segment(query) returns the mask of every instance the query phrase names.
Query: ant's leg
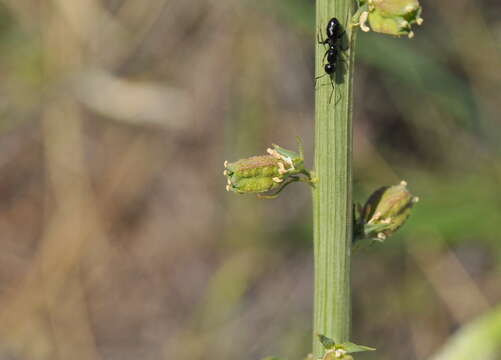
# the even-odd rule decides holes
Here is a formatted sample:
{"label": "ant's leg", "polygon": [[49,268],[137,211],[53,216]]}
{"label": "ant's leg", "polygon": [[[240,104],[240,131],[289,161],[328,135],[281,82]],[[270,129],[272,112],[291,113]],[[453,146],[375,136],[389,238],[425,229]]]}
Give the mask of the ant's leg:
{"label": "ant's leg", "polygon": [[319,29],[317,33],[317,40],[319,44],[321,44],[326,45],[326,41],[323,39],[323,35],[321,29]]}
{"label": "ant's leg", "polygon": [[322,63],[325,63],[325,60],[328,54],[329,50],[327,50],[324,54],[322,61]]}
{"label": "ant's leg", "polygon": [[339,102],[341,100],[342,96],[343,95],[339,94],[339,98],[336,100],[335,105],[336,106]]}
{"label": "ant's leg", "polygon": [[321,85],[319,86],[321,87],[328,86],[331,84],[323,84]]}
{"label": "ant's leg", "polygon": [[[321,32],[318,32],[317,35],[319,37],[318,42],[319,44],[323,44],[324,46],[324,48],[326,44],[324,40],[320,38],[321,34]],[[325,63],[325,60],[327,56],[329,49],[327,49],[322,59],[322,64]],[[329,74],[325,74],[315,77],[315,90],[316,88],[316,81],[321,78]]]}
{"label": "ant's leg", "polygon": [[332,97],[335,89],[333,78],[332,74],[331,76],[331,80],[330,78],[331,82],[332,89],[329,99],[329,104],[331,104]]}
{"label": "ant's leg", "polygon": [[[317,34],[317,38],[318,44],[322,44],[325,48],[325,43],[321,34],[321,31],[318,31]],[[315,77],[315,89],[316,87],[316,81],[320,78],[326,75],[327,74],[323,74],[323,75]],[[326,55],[327,57],[328,50],[327,50],[324,55],[322,61],[323,64],[325,61]]]}
{"label": "ant's leg", "polygon": [[331,93],[329,97],[329,104],[333,103],[332,102],[332,98],[334,91],[334,87],[331,91]]}
{"label": "ant's leg", "polygon": [[324,77],[325,76],[329,74],[325,74],[315,77],[314,81],[315,80],[314,88],[316,89],[317,80]]}
{"label": "ant's leg", "polygon": [[321,31],[317,32],[317,43],[319,44],[323,44],[323,40],[321,38],[321,32],[319,32]]}

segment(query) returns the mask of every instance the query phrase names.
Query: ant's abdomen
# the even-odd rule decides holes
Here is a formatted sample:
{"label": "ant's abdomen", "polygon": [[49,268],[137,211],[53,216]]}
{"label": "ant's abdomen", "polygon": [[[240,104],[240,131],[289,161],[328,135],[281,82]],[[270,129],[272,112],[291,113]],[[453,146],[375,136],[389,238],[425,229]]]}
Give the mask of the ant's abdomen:
{"label": "ant's abdomen", "polygon": [[335,63],[328,63],[324,65],[324,70],[327,74],[331,74],[335,72],[336,68],[336,67]]}

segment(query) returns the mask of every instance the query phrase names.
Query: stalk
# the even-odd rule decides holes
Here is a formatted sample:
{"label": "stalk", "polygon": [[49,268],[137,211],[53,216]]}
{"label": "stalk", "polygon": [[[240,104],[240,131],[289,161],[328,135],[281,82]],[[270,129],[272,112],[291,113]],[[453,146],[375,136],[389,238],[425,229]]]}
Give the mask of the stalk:
{"label": "stalk", "polygon": [[[332,338],[338,343],[349,340],[351,320],[350,289],[350,260],[353,231],[352,226],[352,95],[354,53],[354,39],[351,28],[346,24],[350,22],[354,4],[352,0],[317,0],[316,19],[316,32],[321,31],[324,38],[326,23],[335,16],[345,27],[349,48],[342,52],[342,60],[334,77],[334,92],[331,99],[331,82],[328,75],[318,80],[316,86],[315,113],[315,166],[318,182],[313,192],[315,285],[314,304],[314,334],[322,334]],[[324,45],[316,44],[316,76],[325,74],[323,60],[326,49]],[[314,355],[322,356],[323,348],[314,335]]]}

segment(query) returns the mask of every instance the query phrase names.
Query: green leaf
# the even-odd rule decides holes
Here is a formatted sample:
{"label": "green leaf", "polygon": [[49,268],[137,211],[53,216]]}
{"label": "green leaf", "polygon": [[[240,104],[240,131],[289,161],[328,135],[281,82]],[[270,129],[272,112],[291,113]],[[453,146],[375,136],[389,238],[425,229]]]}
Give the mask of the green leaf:
{"label": "green leaf", "polygon": [[281,155],[285,157],[288,157],[293,160],[302,160],[300,154],[297,152],[280,147],[279,145],[273,144],[274,149]]}
{"label": "green leaf", "polygon": [[332,339],[321,334],[318,334],[318,337],[321,343],[326,350],[329,350],[335,347],[336,345],[335,341]]}
{"label": "green leaf", "polygon": [[346,342],[339,345],[337,346],[347,351],[347,353],[352,353],[370,351],[375,351],[376,349],[371,347],[360,345],[358,345],[354,343],[348,342]]}

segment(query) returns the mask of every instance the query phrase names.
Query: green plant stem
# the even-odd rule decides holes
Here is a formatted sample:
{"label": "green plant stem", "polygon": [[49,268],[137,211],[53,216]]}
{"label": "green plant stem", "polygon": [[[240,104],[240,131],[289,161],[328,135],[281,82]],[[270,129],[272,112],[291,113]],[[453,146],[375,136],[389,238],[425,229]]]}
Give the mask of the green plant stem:
{"label": "green plant stem", "polygon": [[[350,48],[341,52],[342,60],[334,77],[335,89],[330,103],[332,87],[328,75],[318,80],[316,84],[315,123],[315,166],[318,183],[314,191],[314,254],[315,270],[314,333],[326,335],[338,342],[349,341],[351,317],[350,294],[350,260],[352,236],[352,93],[354,52],[352,30],[348,25],[353,11],[353,0],[317,0],[316,18],[317,22],[316,32],[321,31],[324,38],[326,25],[331,17],[336,17],[344,25]],[[326,49],[324,45],[316,44],[316,76],[324,74],[324,56]],[[322,353],[322,348],[315,335],[314,344],[314,353],[319,357]]]}

